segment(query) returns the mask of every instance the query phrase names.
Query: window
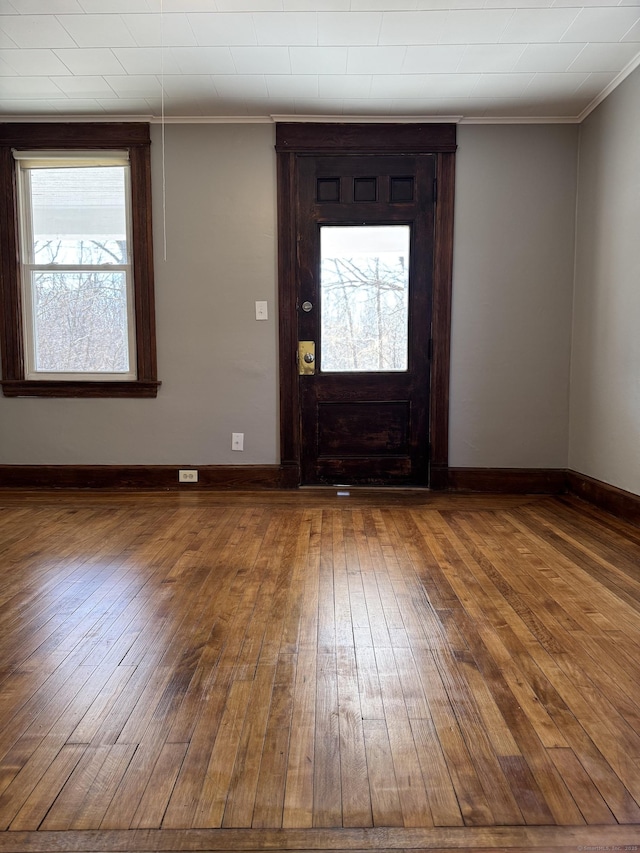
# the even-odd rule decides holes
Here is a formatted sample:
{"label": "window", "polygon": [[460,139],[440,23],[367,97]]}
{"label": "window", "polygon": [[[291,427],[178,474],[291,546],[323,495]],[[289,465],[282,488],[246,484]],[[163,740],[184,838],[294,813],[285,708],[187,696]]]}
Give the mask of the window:
{"label": "window", "polygon": [[158,384],[156,373],[150,209],[149,131],[147,125],[38,125],[0,124],[0,176],[4,208],[0,221],[0,278],[3,390],[7,396],[156,396]]}

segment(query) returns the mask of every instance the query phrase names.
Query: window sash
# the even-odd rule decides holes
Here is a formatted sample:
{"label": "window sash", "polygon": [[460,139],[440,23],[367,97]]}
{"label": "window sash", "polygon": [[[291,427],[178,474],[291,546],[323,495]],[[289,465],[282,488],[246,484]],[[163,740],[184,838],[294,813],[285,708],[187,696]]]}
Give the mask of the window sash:
{"label": "window sash", "polygon": [[[41,152],[19,151],[13,149],[13,155],[17,170],[20,248],[19,275],[23,309],[22,316],[25,349],[24,354],[24,374],[26,380],[63,381],[86,381],[125,382],[137,379],[136,362],[136,327],[133,285],[132,238],[132,194],[128,152],[110,151],[74,151],[67,156],[64,152],[45,151]],[[127,328],[127,351],[128,370],[115,372],[90,370],[82,371],[61,370],[57,371],[37,369],[36,324],[37,320],[34,308],[34,273],[51,271],[84,273],[93,271],[114,272],[124,272],[125,278]],[[124,198],[125,206],[127,264],[33,264],[34,241],[32,209],[31,170],[39,168],[71,168],[115,166],[125,167]]]}

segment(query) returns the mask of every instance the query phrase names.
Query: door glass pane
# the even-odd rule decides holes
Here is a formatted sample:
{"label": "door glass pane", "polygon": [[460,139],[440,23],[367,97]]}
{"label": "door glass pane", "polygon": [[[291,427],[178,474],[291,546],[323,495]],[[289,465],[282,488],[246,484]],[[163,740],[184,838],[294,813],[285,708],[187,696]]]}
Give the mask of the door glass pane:
{"label": "door glass pane", "polygon": [[408,301],[410,225],[381,225],[377,226],[322,226],[320,232],[321,262],[320,288],[321,292],[321,344],[320,369],[324,372],[362,371],[367,372],[406,371],[408,366]]}

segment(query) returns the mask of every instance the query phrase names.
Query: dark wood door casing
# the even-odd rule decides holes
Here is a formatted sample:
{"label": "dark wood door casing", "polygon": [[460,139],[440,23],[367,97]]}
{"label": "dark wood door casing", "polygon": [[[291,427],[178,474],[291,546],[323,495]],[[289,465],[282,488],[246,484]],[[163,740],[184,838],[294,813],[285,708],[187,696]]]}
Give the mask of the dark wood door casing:
{"label": "dark wood door casing", "polygon": [[302,446],[300,393],[295,355],[298,341],[297,274],[298,257],[296,204],[299,186],[301,161],[306,155],[337,154],[434,154],[436,159],[437,201],[435,212],[432,305],[432,346],[430,400],[430,464],[429,487],[436,489],[447,487],[451,290],[455,148],[456,126],[449,124],[359,124],[283,123],[276,126],[276,143],[278,174],[280,358],[280,411],[281,465],[288,474],[287,481],[292,486],[299,485]]}

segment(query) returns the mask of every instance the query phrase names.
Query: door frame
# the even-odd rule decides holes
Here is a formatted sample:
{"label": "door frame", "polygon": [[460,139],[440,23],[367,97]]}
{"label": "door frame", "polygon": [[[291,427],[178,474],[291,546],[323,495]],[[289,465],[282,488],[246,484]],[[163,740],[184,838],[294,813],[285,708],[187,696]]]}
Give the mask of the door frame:
{"label": "door frame", "polygon": [[278,237],[279,367],[280,395],[280,446],[283,483],[295,488],[300,482],[301,438],[299,380],[296,359],[298,337],[296,264],[297,246],[297,160],[305,155],[392,154],[432,154],[436,156],[437,197],[434,228],[434,257],[431,336],[432,342],[430,405],[430,440],[429,489],[445,489],[448,485],[448,441],[454,191],[456,138],[456,124],[433,123],[415,124],[372,123],[351,124],[306,122],[294,123],[289,122],[276,124]]}

